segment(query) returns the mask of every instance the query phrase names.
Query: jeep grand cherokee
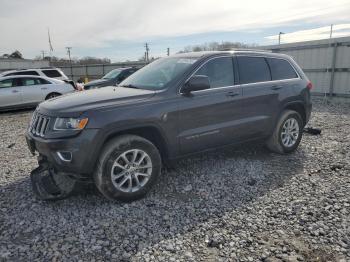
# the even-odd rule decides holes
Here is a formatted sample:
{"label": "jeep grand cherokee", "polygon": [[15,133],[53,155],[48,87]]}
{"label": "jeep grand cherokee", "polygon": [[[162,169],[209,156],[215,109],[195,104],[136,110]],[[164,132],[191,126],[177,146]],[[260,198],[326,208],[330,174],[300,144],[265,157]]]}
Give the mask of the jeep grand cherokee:
{"label": "jeep grand cherokee", "polygon": [[74,183],[77,179],[94,181],[99,191],[108,198],[128,201],[137,199],[145,195],[158,178],[162,166],[180,157],[206,150],[253,140],[265,140],[268,149],[281,154],[293,152],[300,143],[303,128],[309,119],[311,110],[310,91],[312,84],[290,56],[259,51],[237,51],[226,52],[204,52],[180,54],[156,60],[138,71],[125,80],[117,87],[112,86],[97,90],[91,90],[57,98],[41,103],[34,113],[26,134],[27,141],[31,152],[39,152],[39,167],[32,172],[33,190],[43,199],[65,198],[72,190]]}

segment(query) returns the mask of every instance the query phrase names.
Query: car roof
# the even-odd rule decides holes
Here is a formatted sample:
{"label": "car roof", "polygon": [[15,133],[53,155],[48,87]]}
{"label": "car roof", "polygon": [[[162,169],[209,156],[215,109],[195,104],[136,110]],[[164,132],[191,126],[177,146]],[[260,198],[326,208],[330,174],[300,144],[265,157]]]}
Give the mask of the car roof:
{"label": "car roof", "polygon": [[0,80],[2,80],[14,78],[39,78],[47,80],[53,82],[61,82],[62,80],[46,77],[42,76],[30,75],[12,75],[10,76],[5,76],[1,77],[0,75]]}
{"label": "car roof", "polygon": [[41,68],[22,69],[19,69],[11,70],[0,72],[0,75],[12,73],[19,72],[32,71],[51,70],[60,70],[59,68],[53,67],[43,67]]}
{"label": "car roof", "polygon": [[110,71],[116,70],[120,70],[133,69],[133,67],[120,67],[118,68],[113,69]]}

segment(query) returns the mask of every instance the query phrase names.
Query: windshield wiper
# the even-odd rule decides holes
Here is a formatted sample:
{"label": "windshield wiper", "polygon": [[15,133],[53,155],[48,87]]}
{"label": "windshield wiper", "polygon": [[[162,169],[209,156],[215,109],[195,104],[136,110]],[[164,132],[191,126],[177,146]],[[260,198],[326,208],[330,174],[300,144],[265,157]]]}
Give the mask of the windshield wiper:
{"label": "windshield wiper", "polygon": [[136,89],[142,89],[140,87],[130,84],[126,85],[121,85],[121,87],[131,88]]}

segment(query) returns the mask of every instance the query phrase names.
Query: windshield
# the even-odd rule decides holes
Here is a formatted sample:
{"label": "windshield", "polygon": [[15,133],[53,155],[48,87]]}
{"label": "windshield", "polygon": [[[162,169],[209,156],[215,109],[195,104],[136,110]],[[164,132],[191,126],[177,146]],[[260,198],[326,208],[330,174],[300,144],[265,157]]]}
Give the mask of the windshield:
{"label": "windshield", "polygon": [[120,86],[124,86],[152,90],[160,90],[165,88],[167,84],[183,73],[195,62],[197,61],[197,59],[191,58],[170,57],[166,58],[159,59],[149,64],[127,78],[127,79],[120,83]]}
{"label": "windshield", "polygon": [[121,72],[121,70],[116,69],[114,70],[113,70],[106,74],[106,75],[101,78],[103,79],[111,79],[117,77]]}

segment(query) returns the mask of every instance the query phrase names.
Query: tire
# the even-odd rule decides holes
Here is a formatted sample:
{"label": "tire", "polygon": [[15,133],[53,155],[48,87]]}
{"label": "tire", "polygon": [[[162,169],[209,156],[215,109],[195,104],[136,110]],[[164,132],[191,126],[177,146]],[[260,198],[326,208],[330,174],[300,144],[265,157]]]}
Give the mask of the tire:
{"label": "tire", "polygon": [[[151,142],[141,137],[134,135],[123,135],[109,141],[103,149],[99,157],[96,168],[93,175],[94,181],[99,191],[107,198],[111,200],[119,200],[127,202],[139,199],[145,196],[150,190],[155,183],[161,171],[161,158],[158,150]],[[137,158],[133,159],[135,154]],[[129,164],[125,161],[130,161]]]}
{"label": "tire", "polygon": [[[271,137],[268,140],[266,144],[267,148],[275,153],[284,154],[290,153],[296,150],[301,141],[303,130],[303,121],[299,113],[295,111],[291,110],[286,110],[282,112],[282,113],[279,119]],[[289,125],[291,131],[286,131]],[[297,126],[298,130],[297,131],[295,127]]]}
{"label": "tire", "polygon": [[48,100],[61,95],[60,93],[51,93],[47,95],[45,99],[46,100]]}

